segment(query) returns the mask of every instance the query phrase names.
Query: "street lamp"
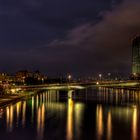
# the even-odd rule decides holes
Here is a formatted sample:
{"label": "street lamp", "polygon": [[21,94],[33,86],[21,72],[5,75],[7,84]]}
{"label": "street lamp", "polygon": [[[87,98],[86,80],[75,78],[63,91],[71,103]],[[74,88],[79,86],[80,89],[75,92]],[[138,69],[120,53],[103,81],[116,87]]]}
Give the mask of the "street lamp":
{"label": "street lamp", "polygon": [[67,76],[68,81],[67,85],[68,83],[68,90],[70,88],[69,85],[70,87],[70,82],[72,78],[72,76],[70,75]]}
{"label": "street lamp", "polygon": [[69,74],[68,77],[69,83],[72,78],[71,74],[70,76]]}
{"label": "street lamp", "polygon": [[100,81],[102,78],[102,74],[99,74]]}
{"label": "street lamp", "polygon": [[108,73],[108,80],[110,80],[111,73]]}

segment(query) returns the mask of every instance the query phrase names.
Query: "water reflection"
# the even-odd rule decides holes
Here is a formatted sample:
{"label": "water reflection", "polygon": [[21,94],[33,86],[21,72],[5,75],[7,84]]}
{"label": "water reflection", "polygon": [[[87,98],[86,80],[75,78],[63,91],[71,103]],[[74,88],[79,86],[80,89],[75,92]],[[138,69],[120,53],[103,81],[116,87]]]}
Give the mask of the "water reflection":
{"label": "water reflection", "polygon": [[6,121],[7,123],[6,122],[7,126],[7,131],[10,132],[13,130],[13,106],[12,105],[6,108]]}
{"label": "water reflection", "polygon": [[140,91],[131,90],[123,89],[110,88],[104,87],[100,87],[99,90],[99,92],[97,96],[96,100],[107,103],[117,104],[124,103],[133,103],[135,102],[140,103]]}
{"label": "water reflection", "polygon": [[38,109],[39,99],[38,95],[39,96],[38,94],[36,97],[36,111]]}
{"label": "water reflection", "polygon": [[137,116],[138,117],[137,111],[137,107],[135,106],[133,110],[132,121],[132,140],[137,140],[137,136],[138,132],[137,131],[138,120]]}
{"label": "water reflection", "polygon": [[68,109],[67,122],[67,140],[72,140],[73,138],[73,117],[74,103],[73,101],[70,97],[68,100]]}
{"label": "water reflection", "polygon": [[44,132],[45,122],[45,107],[43,103],[38,109],[37,112],[37,139],[43,139]]}
{"label": "water reflection", "polygon": [[16,109],[17,119],[16,124],[18,128],[19,123],[17,122],[19,122],[19,118],[21,106],[21,102],[18,102],[16,105]]}
{"label": "water reflection", "polygon": [[74,119],[74,124],[76,135],[77,136],[76,139],[80,139],[80,137],[82,133],[80,130],[83,123],[84,114],[84,110],[85,108],[84,104],[80,103],[75,103],[74,108],[74,116],[75,114]]}
{"label": "water reflection", "polygon": [[112,118],[111,114],[112,116],[111,111],[108,112],[107,121],[107,140],[111,140],[112,132]]}
{"label": "water reflection", "polygon": [[[95,95],[91,96],[104,102],[99,102],[97,105],[98,100],[95,102],[81,102],[76,100],[72,98],[68,98],[64,101],[60,101],[60,94],[65,94],[65,92],[60,92],[55,90],[51,90],[40,93],[37,95],[30,98],[31,99],[21,101],[15,104],[8,105],[8,106],[3,108],[4,112],[1,119],[0,117],[0,122],[4,119],[5,124],[1,122],[0,130],[5,128],[6,134],[4,135],[13,134],[16,132],[20,131],[20,133],[25,133],[25,135],[30,135],[30,133],[35,137],[33,138],[37,140],[50,139],[48,140],[57,139],[65,139],[69,140],[76,139],[87,139],[83,136],[85,136],[90,139],[94,139],[101,140],[108,139],[106,140],[121,139],[123,134],[123,138],[129,140],[135,140],[139,139],[138,135],[139,129],[139,111],[140,107],[139,104],[133,102],[140,99],[140,92],[137,92],[125,90],[100,88],[100,89],[97,93],[93,90],[86,90],[86,94],[87,98],[89,97],[88,93],[95,92]],[[125,102],[130,103],[133,100],[131,104],[122,104]],[[85,92],[81,91],[80,97]],[[76,97],[76,90],[74,94]],[[3,127],[6,126],[6,128]]]}
{"label": "water reflection", "polygon": [[35,102],[34,104],[35,100],[34,95],[32,98],[32,113],[31,118],[31,122],[34,123],[34,110]]}
{"label": "water reflection", "polygon": [[23,102],[22,115],[22,127],[25,127],[26,117],[26,101]]}
{"label": "water reflection", "polygon": [[[74,137],[76,137],[76,139],[80,139],[81,133],[81,131],[80,130],[83,122],[81,121],[83,121],[84,105],[81,103],[77,103],[72,100],[72,98],[68,98],[68,104],[67,119],[67,140],[72,140],[73,138]],[[74,129],[76,134],[75,136],[74,135]]]}
{"label": "water reflection", "polygon": [[9,107],[7,107],[6,110],[6,122],[8,132],[9,130],[9,126],[10,118],[9,120],[10,116],[9,118],[10,114]]}
{"label": "water reflection", "polygon": [[96,127],[97,133],[97,139],[100,140],[102,139],[103,133],[103,112],[102,105],[97,105],[96,114],[96,125],[97,129]]}
{"label": "water reflection", "polygon": [[[132,133],[132,140],[137,140],[138,138],[138,110],[136,106],[132,106],[125,108],[118,107],[114,108],[110,108],[112,109],[108,110],[107,117],[107,122],[106,122],[104,117],[103,119],[104,114],[106,111],[105,109],[104,111],[102,105],[97,105],[96,112],[96,127],[97,133],[96,131],[97,139],[97,140],[101,140],[103,139],[103,135],[107,134],[107,140],[112,140],[112,136],[113,132],[112,127],[112,118],[113,116],[116,120],[116,118],[123,123],[130,124],[131,121],[132,125],[132,128],[130,128]],[[106,128],[105,126],[107,126],[107,130]],[[122,127],[124,126],[120,126],[120,128]]]}

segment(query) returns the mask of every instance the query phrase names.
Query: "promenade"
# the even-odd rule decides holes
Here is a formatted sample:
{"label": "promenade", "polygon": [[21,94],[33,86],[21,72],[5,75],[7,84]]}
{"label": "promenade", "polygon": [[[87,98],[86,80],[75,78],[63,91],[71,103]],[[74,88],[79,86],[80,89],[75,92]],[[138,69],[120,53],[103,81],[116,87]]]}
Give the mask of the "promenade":
{"label": "promenade", "polygon": [[26,94],[22,94],[18,95],[16,94],[14,95],[0,95],[0,107],[8,104],[13,103],[27,96]]}

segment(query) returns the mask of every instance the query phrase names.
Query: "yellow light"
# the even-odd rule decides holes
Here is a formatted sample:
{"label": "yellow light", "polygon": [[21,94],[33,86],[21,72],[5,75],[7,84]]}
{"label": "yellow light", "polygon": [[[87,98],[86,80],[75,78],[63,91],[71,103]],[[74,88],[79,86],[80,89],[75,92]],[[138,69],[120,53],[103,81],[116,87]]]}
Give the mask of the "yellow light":
{"label": "yellow light", "polygon": [[96,85],[99,85],[99,82],[96,82]]}
{"label": "yellow light", "polygon": [[37,110],[37,136],[38,138],[43,139],[44,134],[45,120],[45,107],[43,103]]}
{"label": "yellow light", "polygon": [[68,76],[69,81],[72,77],[71,75],[68,75]]}
{"label": "yellow light", "polygon": [[18,102],[16,105],[17,118],[17,125],[18,123],[19,116],[20,110],[21,102]]}
{"label": "yellow light", "polygon": [[98,139],[101,139],[103,134],[103,110],[101,105],[98,105],[96,111],[96,121],[97,131]]}
{"label": "yellow light", "polygon": [[74,104],[72,99],[70,97],[68,100],[68,109],[67,122],[67,138],[68,140],[72,140],[73,136],[72,129],[73,131],[73,114]]}
{"label": "yellow light", "polygon": [[26,101],[23,102],[22,115],[22,126],[25,127],[26,117]]}
{"label": "yellow light", "polygon": [[138,116],[137,108],[135,107],[133,112],[132,121],[132,140],[136,140],[137,138],[138,131],[136,130],[138,129],[137,126],[137,120],[138,122],[137,114]]}
{"label": "yellow light", "polygon": [[136,76],[136,73],[133,73],[134,76]]}
{"label": "yellow light", "polygon": [[16,89],[11,89],[12,94],[13,93],[16,93]]}
{"label": "yellow light", "polygon": [[109,110],[107,120],[107,139],[110,140],[111,140],[112,130],[112,125],[111,112]]}

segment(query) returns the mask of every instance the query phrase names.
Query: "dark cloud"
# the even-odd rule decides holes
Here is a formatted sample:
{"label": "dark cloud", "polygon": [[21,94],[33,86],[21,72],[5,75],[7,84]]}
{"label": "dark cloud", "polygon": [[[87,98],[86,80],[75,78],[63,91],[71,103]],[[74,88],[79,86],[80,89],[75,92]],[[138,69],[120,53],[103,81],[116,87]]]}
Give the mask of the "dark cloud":
{"label": "dark cloud", "polygon": [[[96,24],[88,23],[83,25],[79,27],[79,26],[68,32],[67,36],[66,36],[65,40],[56,40],[52,42],[51,41],[50,47],[57,47],[61,50],[65,50],[64,54],[65,53],[72,63],[76,63],[76,65],[83,64],[82,67],[77,67],[77,71],[81,71],[79,70],[82,69],[87,72],[89,71],[94,73],[103,72],[113,72],[124,73],[129,74],[131,71],[131,39],[135,36],[140,33],[140,20],[139,16],[140,12],[140,2],[137,0],[132,0],[134,1],[128,0],[130,1],[126,0],[121,3],[121,4],[110,11],[107,11],[103,13],[102,12],[103,20]],[[57,57],[61,59],[63,55]],[[66,59],[63,56],[64,60]]]}
{"label": "dark cloud", "polygon": [[124,73],[129,74],[131,70],[131,39],[140,32],[140,20],[139,16],[140,12],[140,4],[139,0],[109,0],[105,1],[103,0],[99,1],[95,0],[91,1],[83,0],[73,0],[69,1],[61,0],[36,1],[30,0],[19,1],[15,0],[11,4],[11,0],[2,0],[0,3],[0,18],[1,22],[0,29],[0,46],[1,50],[0,57],[0,63],[2,66],[0,70],[13,71],[20,69],[39,69],[51,75],[59,75],[68,73],[72,73],[76,75],[97,75],[99,72],[102,73],[112,72],[117,73]]}
{"label": "dark cloud", "polygon": [[37,46],[41,45],[40,42],[45,43],[47,43],[51,41],[56,38],[62,38],[65,36],[65,32],[75,26],[83,23],[88,21],[95,20],[97,13],[105,9],[109,9],[111,4],[112,0],[108,0],[105,2],[102,0],[98,2],[97,0],[88,1],[86,0],[73,0],[69,1],[61,0],[49,0],[45,1],[45,0],[40,1],[36,0],[13,0],[12,2],[9,0],[1,0],[0,3],[0,22],[1,20],[0,29],[0,45],[6,47],[12,47],[16,48],[20,45],[22,49],[23,47],[24,46],[33,47],[33,45]]}

